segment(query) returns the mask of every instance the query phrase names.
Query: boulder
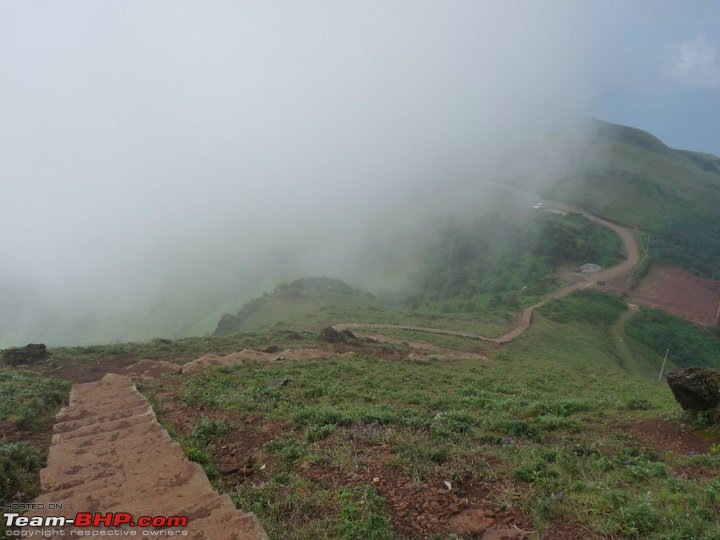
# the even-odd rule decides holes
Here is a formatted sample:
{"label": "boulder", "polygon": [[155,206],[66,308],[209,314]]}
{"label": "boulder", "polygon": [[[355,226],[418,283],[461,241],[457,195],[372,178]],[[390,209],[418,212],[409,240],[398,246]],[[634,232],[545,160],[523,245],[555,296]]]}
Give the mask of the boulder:
{"label": "boulder", "polygon": [[281,387],[286,386],[291,382],[291,378],[278,378],[280,379],[275,379],[270,381],[267,385],[272,388],[277,388]]}
{"label": "boulder", "polygon": [[710,410],[720,406],[720,370],[698,367],[694,367],[668,372],[667,381],[677,401],[685,410],[702,411]]}
{"label": "boulder", "polygon": [[3,359],[10,365],[30,364],[47,357],[48,353],[47,348],[45,344],[28,344],[27,346],[8,349],[3,352]]}
{"label": "boulder", "polygon": [[321,331],[321,337],[327,341],[333,343],[345,342],[345,336],[340,332],[336,330],[330,325]]}
{"label": "boulder", "polygon": [[347,329],[344,329],[340,331],[337,330],[331,326],[329,326],[321,331],[321,337],[327,341],[333,343],[338,343],[347,341],[349,339],[357,339],[353,332]]}

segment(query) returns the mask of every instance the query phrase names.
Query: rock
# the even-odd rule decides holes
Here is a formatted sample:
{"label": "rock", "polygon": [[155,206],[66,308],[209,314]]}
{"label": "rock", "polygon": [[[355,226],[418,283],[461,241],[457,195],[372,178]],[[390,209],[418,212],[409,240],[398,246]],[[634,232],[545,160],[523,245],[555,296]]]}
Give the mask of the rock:
{"label": "rock", "polygon": [[451,517],[449,523],[453,531],[461,535],[476,536],[490,528],[494,523],[494,519],[487,516],[483,510],[479,509],[467,509]]}
{"label": "rock", "polygon": [[16,365],[32,363],[47,357],[48,355],[46,344],[29,344],[23,347],[13,348],[5,350],[3,354],[3,359],[10,365]]}
{"label": "rock", "polygon": [[321,337],[327,341],[334,343],[338,343],[347,341],[349,339],[353,340],[357,340],[357,338],[353,332],[347,329],[344,329],[340,331],[337,330],[331,326],[329,326],[321,331]]}
{"label": "rock", "polygon": [[281,378],[279,379],[275,379],[270,381],[268,384],[269,387],[277,388],[281,387],[286,386],[290,383],[291,379],[289,378]]}
{"label": "rock", "polygon": [[355,334],[351,331],[349,329],[345,329],[341,331],[341,334],[345,336],[346,339],[358,340]]}
{"label": "rock", "polygon": [[698,367],[694,367],[668,372],[667,381],[677,401],[685,410],[702,411],[710,410],[720,406],[720,370]]}
{"label": "rock", "polygon": [[345,334],[336,330],[330,325],[321,331],[321,337],[327,341],[333,343],[345,342],[346,338]]}

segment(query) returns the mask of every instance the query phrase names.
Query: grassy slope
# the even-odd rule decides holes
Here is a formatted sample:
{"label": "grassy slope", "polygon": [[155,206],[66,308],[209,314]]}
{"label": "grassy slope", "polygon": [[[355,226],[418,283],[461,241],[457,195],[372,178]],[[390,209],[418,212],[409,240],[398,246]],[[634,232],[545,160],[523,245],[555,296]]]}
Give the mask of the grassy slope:
{"label": "grassy slope", "polygon": [[[243,508],[256,512],[273,538],[388,538],[407,533],[421,512],[401,518],[394,506],[409,496],[393,494],[401,485],[430,494],[447,479],[459,494],[478,489],[487,492],[486,509],[524,519],[523,526],[544,532],[570,527],[581,536],[680,538],[710,538],[719,525],[716,510],[720,498],[720,456],[675,451],[637,435],[636,424],[648,420],[683,418],[666,385],[655,382],[662,355],[624,333],[624,352],[612,338],[623,329],[613,327],[624,306],[615,299],[596,292],[583,292],[550,304],[536,315],[533,327],[516,341],[491,352],[491,361],[413,361],[394,354],[374,355],[372,347],[356,356],[298,362],[247,363],[191,376],[171,376],[143,383],[143,389],[152,399],[161,420],[182,418],[182,425],[167,424],[190,457],[202,463],[211,478]],[[230,351],[279,343],[283,332],[264,332],[175,341],[53,350],[56,360],[96,364],[117,355],[148,357]],[[249,460],[257,473],[244,482],[225,482],[217,464],[226,448],[242,444],[230,463]],[[477,343],[460,338],[398,332],[399,336],[468,350]],[[163,409],[179,404],[192,414],[191,424],[185,415],[163,417]],[[271,387],[269,381],[290,378],[288,386]],[[305,335],[305,346],[314,346],[314,338]]]}
{"label": "grassy slope", "polygon": [[431,241],[421,267],[417,270],[414,291],[401,307],[389,305],[338,280],[329,278],[308,278],[280,285],[271,293],[250,301],[235,316],[225,315],[216,330],[217,335],[272,329],[314,330],[339,322],[391,323],[452,329],[494,336],[512,327],[521,308],[534,304],[545,294],[559,286],[561,282],[552,276],[553,267],[559,265],[577,265],[591,261],[609,267],[619,262],[620,242],[612,232],[575,215],[565,217],[525,212],[519,215],[487,217],[472,224],[448,228]]}
{"label": "grassy slope", "polygon": [[548,197],[579,204],[600,215],[641,229],[650,233],[650,245],[654,255],[704,276],[720,279],[720,175],[717,168],[719,158],[670,149],[650,134],[631,128],[600,123],[600,128],[592,146],[593,150],[602,152],[598,159],[591,158],[583,159],[586,163],[595,163],[585,174],[578,177],[560,179],[546,191]]}
{"label": "grassy slope", "polygon": [[[487,332],[491,335],[500,333],[514,322],[514,314],[505,313],[484,315],[411,312],[388,305],[363,292],[351,288],[338,280],[326,278],[311,278],[280,286],[271,294],[267,294],[246,304],[238,314],[229,320],[230,328],[218,330],[217,335],[225,335],[235,332],[246,332],[289,329],[301,331],[306,330],[315,331],[332,324],[346,322],[392,323],[442,328],[452,327],[459,330]],[[303,281],[311,281],[318,286],[302,286]],[[333,283],[335,288],[329,288],[323,283]]]}
{"label": "grassy slope", "polygon": [[[681,415],[666,386],[655,382],[658,355],[626,336],[637,363],[629,372],[609,335],[610,316],[603,324],[581,320],[561,323],[539,314],[533,328],[518,340],[496,352],[492,362],[383,360],[367,356],[303,362],[248,363],[188,378],[154,382],[146,389],[215,417],[218,410],[240,414],[220,435],[204,437],[204,458],[211,461],[222,446],[238,438],[248,416],[254,424],[280,422],[283,432],[252,451],[256,467],[264,466],[264,480],[222,485],[242,507],[257,512],[272,538],[387,537],[406,524],[389,510],[394,498],[385,478],[392,478],[393,485],[407,481],[416,486],[434,486],[447,479],[460,490],[481,485],[491,488],[488,496],[495,511],[521,512],[532,520],[532,528],[541,531],[569,523],[581,536],[611,535],[615,537],[712,538],[719,525],[715,507],[720,498],[720,483],[712,477],[720,471],[718,455],[677,455],[636,437],[631,427],[648,418],[677,418]],[[347,511],[348,498],[359,497],[370,492],[374,509],[356,520]],[[288,376],[292,381],[287,387],[269,388],[268,381]],[[208,426],[199,426],[185,436],[192,440]],[[588,307],[598,307],[605,300],[583,299]],[[384,479],[373,485],[372,476]],[[341,479],[338,486],[327,479]]]}
{"label": "grassy slope", "polygon": [[[34,432],[48,428],[50,420],[62,404],[67,401],[70,387],[69,382],[53,378],[44,378],[26,370],[0,366],[0,501],[28,500],[37,494],[37,475],[43,465],[45,449],[23,441],[11,442],[5,438],[5,431],[9,434],[16,431]],[[2,534],[2,525],[0,525],[0,534]]]}

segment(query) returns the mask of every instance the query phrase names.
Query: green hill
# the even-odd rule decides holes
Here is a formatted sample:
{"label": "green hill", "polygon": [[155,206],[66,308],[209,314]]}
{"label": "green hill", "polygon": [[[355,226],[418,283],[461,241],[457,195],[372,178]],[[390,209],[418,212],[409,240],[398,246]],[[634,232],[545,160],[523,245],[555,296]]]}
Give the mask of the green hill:
{"label": "green hill", "polygon": [[229,334],[242,331],[254,331],[259,329],[297,324],[303,328],[338,322],[330,320],[349,309],[353,314],[379,310],[378,304],[373,296],[353,288],[340,280],[326,277],[312,277],[278,285],[271,294],[266,293],[246,303],[236,315],[224,314],[215,331],[216,335]]}
{"label": "green hill", "polygon": [[246,303],[235,315],[225,314],[219,322],[215,331],[216,336],[228,335],[237,333],[276,330],[316,331],[329,325],[344,322],[395,323],[427,327],[452,328],[462,331],[482,332],[486,335],[497,335],[513,324],[515,314],[511,312],[477,314],[473,313],[446,313],[410,310],[375,298],[372,294],[355,289],[340,280],[326,277],[310,277],[278,285],[272,293],[266,293]]}
{"label": "green hill", "polygon": [[651,253],[657,258],[679,266],[698,275],[720,280],[720,157],[671,148],[649,133],[633,128],[596,121],[592,141],[585,155],[575,156],[585,172],[581,174],[557,179],[545,192],[546,197],[578,204],[603,217],[636,227],[649,234]]}

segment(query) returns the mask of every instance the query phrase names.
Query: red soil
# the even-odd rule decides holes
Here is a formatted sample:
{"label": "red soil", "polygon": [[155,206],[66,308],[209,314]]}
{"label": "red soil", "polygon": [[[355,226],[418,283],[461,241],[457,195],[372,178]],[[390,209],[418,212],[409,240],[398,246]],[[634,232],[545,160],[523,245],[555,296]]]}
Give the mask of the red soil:
{"label": "red soil", "polygon": [[626,295],[630,301],[644,306],[669,312],[691,322],[705,326],[713,327],[717,325],[720,312],[720,282],[695,276],[678,268],[661,264],[655,264],[639,285],[632,289],[629,288],[626,280],[619,278],[607,282],[606,289]]}

